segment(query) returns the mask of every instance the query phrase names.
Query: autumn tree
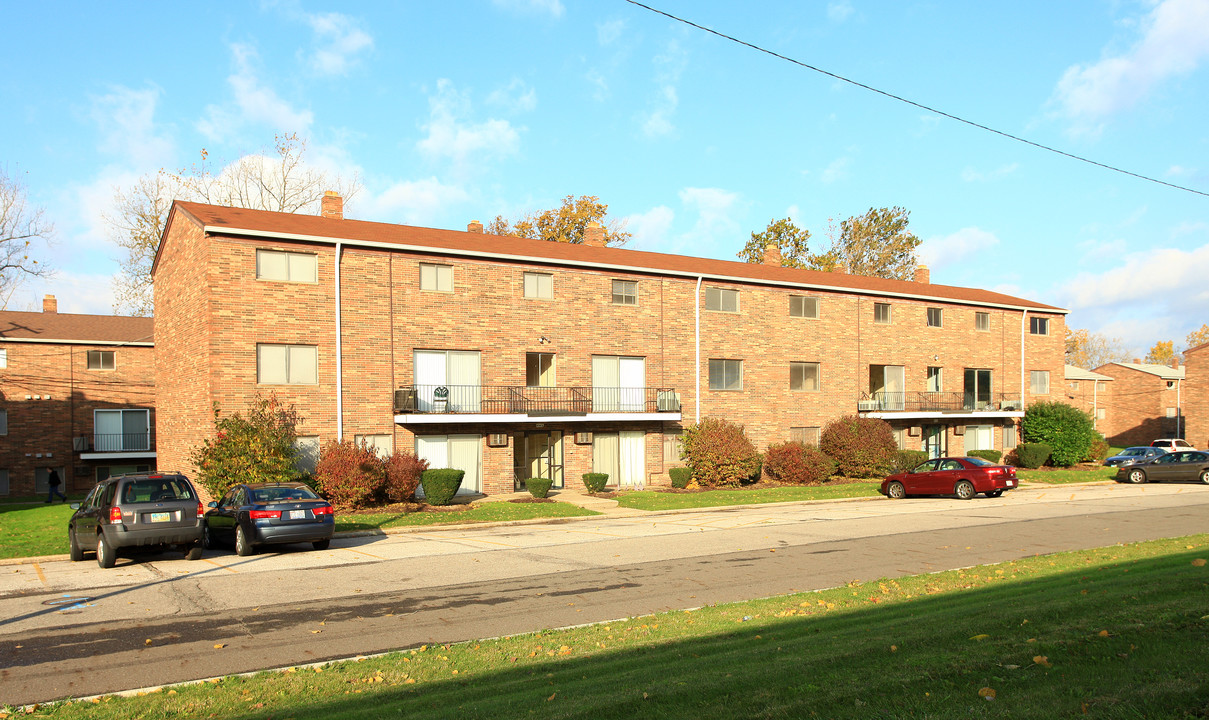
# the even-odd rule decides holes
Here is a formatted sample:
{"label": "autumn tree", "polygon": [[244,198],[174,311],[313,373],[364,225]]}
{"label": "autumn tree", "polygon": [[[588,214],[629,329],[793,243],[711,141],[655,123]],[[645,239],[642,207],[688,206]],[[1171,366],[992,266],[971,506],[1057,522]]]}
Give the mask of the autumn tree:
{"label": "autumn tree", "polygon": [[1066,330],[1066,364],[1092,370],[1111,362],[1129,362],[1131,354],[1121,339],[1108,337],[1100,333],[1094,333],[1084,329],[1073,330],[1068,326]]}
{"label": "autumn tree", "polygon": [[484,230],[490,234],[505,235],[577,244],[583,243],[584,231],[589,222],[599,222],[604,230],[605,244],[613,246],[623,245],[633,235],[625,230],[625,222],[616,218],[605,221],[609,205],[602,203],[597,196],[584,196],[576,197],[569,195],[562,199],[560,207],[539,212],[530,213],[513,222],[498,215]]}
{"label": "autumn tree", "polygon": [[1159,341],[1150,349],[1143,362],[1164,365],[1169,365],[1173,359],[1178,357],[1175,352],[1173,346],[1173,341]]}
{"label": "autumn tree", "polygon": [[141,177],[133,186],[116,190],[112,212],[105,215],[112,240],[126,252],[120,262],[120,271],[114,282],[115,312],[148,316],[153,310],[151,267],[172,201],[178,199],[228,206],[292,213],[317,213],[326,190],[338,191],[347,201],[355,196],[361,187],[357,176],[347,179],[305,165],[306,141],[295,134],[277,135],[272,153],[247,155],[220,169],[212,167],[207,151],[201,150],[199,164],[176,172],[161,171]]}
{"label": "autumn tree", "polygon": [[189,458],[198,469],[198,479],[213,498],[218,498],[231,486],[240,482],[272,482],[293,480],[300,476],[296,463],[296,428],[302,419],[292,405],[285,405],[273,394],[266,396],[257,395],[243,414],[237,412],[224,416],[214,407],[214,434],[192,449]]}
{"label": "autumn tree", "polygon": [[751,238],[742,251],[737,254],[740,259],[750,263],[762,263],[766,246],[774,245],[779,249],[781,256],[781,266],[786,267],[803,268],[811,266],[811,257],[808,246],[808,241],[811,235],[809,230],[798,228],[789,217],[778,220],[771,220],[765,230],[759,233],[751,232]]}
{"label": "autumn tree", "polygon": [[46,276],[50,271],[47,266],[31,256],[31,250],[48,242],[53,232],[53,226],[43,219],[43,209],[30,207],[27,203],[25,187],[16,179],[10,177],[5,169],[0,166],[0,308],[7,306],[8,300],[25,279]]}
{"label": "autumn tree", "polygon": [[1185,345],[1185,350],[1194,348],[1209,342],[1209,323],[1205,323],[1200,329],[1191,332],[1187,335]]}

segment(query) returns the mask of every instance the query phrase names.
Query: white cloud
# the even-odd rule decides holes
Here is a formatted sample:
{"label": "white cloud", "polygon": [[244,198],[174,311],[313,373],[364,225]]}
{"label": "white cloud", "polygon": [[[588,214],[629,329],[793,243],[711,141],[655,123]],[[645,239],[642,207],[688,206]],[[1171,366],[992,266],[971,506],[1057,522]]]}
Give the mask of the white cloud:
{"label": "white cloud", "polygon": [[513,114],[533,111],[537,106],[536,90],[528,85],[522,80],[514,77],[507,86],[498,88],[488,95],[487,104],[495,105]]}
{"label": "white cloud", "polygon": [[640,250],[661,251],[666,252],[666,243],[670,235],[675,214],[673,210],[666,206],[660,205],[644,213],[628,215],[624,219],[626,228],[632,235],[631,241],[627,244],[627,248]]}
{"label": "white cloud", "polygon": [[851,165],[851,158],[847,157],[841,157],[831,162],[822,172],[819,179],[822,183],[830,185],[840,180],[847,179],[850,175],[848,170]]}
{"label": "white cloud", "polygon": [[450,159],[459,171],[467,169],[470,164],[479,164],[482,159],[504,157],[516,153],[519,147],[519,133],[505,120],[491,119],[478,123],[468,122],[463,118],[471,112],[471,104],[467,96],[457,92],[449,80],[441,78],[438,82],[436,92],[429,97],[430,113],[429,122],[422,127],[428,134],[417,143],[418,150],[431,159]]}
{"label": "white cloud", "polygon": [[1204,278],[1209,275],[1209,244],[1190,251],[1169,248],[1151,249],[1121,257],[1119,265],[1102,273],[1080,273],[1064,281],[1054,292],[1064,297],[1071,310],[1114,310],[1131,315],[1141,313],[1157,318],[1170,314],[1193,318],[1209,316],[1209,288],[1205,287]]}
{"label": "white cloud", "polygon": [[987,172],[980,171],[968,166],[963,170],[961,176],[963,181],[968,182],[984,182],[996,179],[1015,172],[1019,168],[1019,163],[1011,163]]}
{"label": "white cloud", "polygon": [[949,235],[929,238],[921,243],[917,252],[922,263],[934,269],[957,264],[964,260],[998,245],[999,240],[994,234],[976,227],[966,227]]}
{"label": "white cloud", "polygon": [[611,44],[621,37],[626,27],[626,21],[619,19],[596,24],[598,43],[602,46],[606,46]]}
{"label": "white cloud", "polygon": [[688,213],[696,214],[696,220],[692,228],[680,238],[679,246],[687,246],[695,249],[695,254],[707,254],[717,243],[732,244],[736,238],[741,238],[740,225],[731,215],[740,208],[740,194],[716,188],[686,188],[678,194]]}
{"label": "white cloud", "polygon": [[1201,221],[1184,221],[1171,230],[1171,236],[1173,239],[1187,235],[1204,234],[1209,234],[1209,223]]}
{"label": "white cloud", "polygon": [[606,78],[600,72],[595,69],[589,69],[585,75],[585,78],[592,89],[592,98],[598,102],[603,102],[608,99],[610,92]]}
{"label": "white cloud", "polygon": [[155,87],[139,90],[119,86],[112,89],[110,93],[93,99],[91,115],[98,128],[100,135],[99,150],[118,159],[123,166],[139,171],[160,167],[172,161],[174,152],[173,142],[156,125],[154,117],[161,90]]}
{"label": "white cloud", "polygon": [[560,0],[492,0],[495,6],[511,11],[531,12],[550,15],[557,18],[563,16],[564,8]]}
{"label": "white cloud", "polygon": [[852,14],[854,10],[849,0],[833,0],[828,4],[827,11],[829,19],[838,23],[847,20]]}
{"label": "white cloud", "polygon": [[87,273],[59,270],[51,278],[33,278],[24,283],[11,297],[5,309],[12,310],[42,311],[42,298],[46,295],[55,295],[59,313],[113,315],[114,299],[113,286],[115,275]]}
{"label": "white cloud", "polygon": [[465,202],[469,199],[468,193],[460,187],[444,184],[434,176],[426,179],[396,182],[379,194],[357,198],[370,217],[383,220],[391,220],[418,225],[429,225],[440,220],[444,211],[450,207]]}
{"label": "white cloud", "polygon": [[654,80],[657,86],[656,95],[649,109],[640,115],[642,129],[645,136],[652,138],[670,135],[675,129],[672,118],[678,106],[678,96],[677,85],[687,64],[687,53],[676,40],[670,40],[663,52],[655,57],[653,61],[655,72]]}
{"label": "white cloud", "polygon": [[314,52],[308,62],[315,71],[324,75],[344,75],[356,61],[356,55],[373,47],[373,38],[366,32],[359,28],[351,18],[339,13],[307,14],[306,20],[313,30],[320,45]]}
{"label": "white cloud", "polygon": [[277,95],[275,91],[262,85],[253,67],[257,54],[250,46],[234,43],[231,47],[235,69],[227,78],[233,94],[234,107],[211,105],[207,107],[205,118],[198,123],[198,130],[213,141],[229,141],[247,124],[266,126],[274,132],[307,135],[313,120],[313,113],[308,110],[298,111]]}
{"label": "white cloud", "polygon": [[1147,97],[1154,88],[1169,78],[1192,72],[1209,54],[1209,0],[1162,0],[1139,24],[1142,36],[1129,51],[1119,55],[1106,57],[1093,64],[1074,65],[1066,70],[1049,101],[1064,116],[1073,122],[1073,131],[1081,133],[1094,133],[1102,120],[1108,116],[1129,109]]}

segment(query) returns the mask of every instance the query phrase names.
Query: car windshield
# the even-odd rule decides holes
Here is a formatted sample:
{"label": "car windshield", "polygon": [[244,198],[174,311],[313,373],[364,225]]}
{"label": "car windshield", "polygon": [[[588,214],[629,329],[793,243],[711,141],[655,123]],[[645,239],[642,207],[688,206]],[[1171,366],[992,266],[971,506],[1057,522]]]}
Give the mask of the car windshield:
{"label": "car windshield", "polygon": [[994,464],[982,458],[974,457],[967,457],[963,459],[969,463],[979,466],[993,466]]}
{"label": "car windshield", "polygon": [[178,479],[168,478],[149,478],[127,482],[122,492],[122,503],[157,502],[194,499],[194,495],[190,487]]}
{"label": "car windshield", "polygon": [[251,500],[255,504],[290,501],[319,499],[317,495],[307,487],[303,486],[295,487],[268,487],[251,490]]}
{"label": "car windshield", "polygon": [[1129,448],[1121,452],[1119,456],[1128,457],[1143,456],[1147,454],[1147,448],[1137,447],[1139,448]]}

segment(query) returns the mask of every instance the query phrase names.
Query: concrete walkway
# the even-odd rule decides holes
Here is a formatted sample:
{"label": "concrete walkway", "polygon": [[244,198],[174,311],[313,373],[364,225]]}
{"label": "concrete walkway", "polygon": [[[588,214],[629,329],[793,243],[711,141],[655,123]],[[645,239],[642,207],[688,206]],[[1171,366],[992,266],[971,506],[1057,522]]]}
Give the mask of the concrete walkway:
{"label": "concrete walkway", "polygon": [[[551,489],[548,495],[550,499],[571,504],[612,517],[628,517],[644,515],[646,511],[630,508],[622,508],[616,499],[595,496],[587,493],[583,488],[569,488]],[[474,497],[473,502],[493,502],[532,498],[531,494],[527,492],[521,492]]]}

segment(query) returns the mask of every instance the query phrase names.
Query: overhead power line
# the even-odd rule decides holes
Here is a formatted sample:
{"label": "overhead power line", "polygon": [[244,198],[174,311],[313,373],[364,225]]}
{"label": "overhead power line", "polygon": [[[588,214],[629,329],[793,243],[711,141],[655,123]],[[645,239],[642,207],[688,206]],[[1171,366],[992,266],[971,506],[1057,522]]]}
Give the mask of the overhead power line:
{"label": "overhead power line", "polygon": [[790,63],[897,101],[1030,146],[1111,171],[1175,189],[1209,197],[1209,193],[1144,175],[1103,163],[1014,135],[958,116],[848,78],[751,43],[634,0],[624,0],[628,3],[718,37]]}

